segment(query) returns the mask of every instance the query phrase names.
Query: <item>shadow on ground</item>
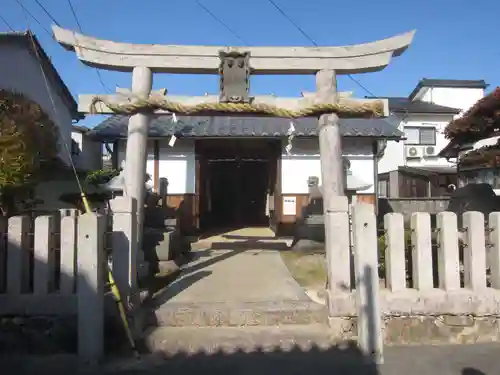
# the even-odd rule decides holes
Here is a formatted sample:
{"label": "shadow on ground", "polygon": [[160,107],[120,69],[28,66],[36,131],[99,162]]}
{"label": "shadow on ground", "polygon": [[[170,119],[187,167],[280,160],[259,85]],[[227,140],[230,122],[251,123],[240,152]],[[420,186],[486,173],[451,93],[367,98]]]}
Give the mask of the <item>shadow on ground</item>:
{"label": "shadow on ground", "polygon": [[321,348],[317,346],[306,348],[295,346],[285,349],[278,347],[265,348],[257,347],[250,352],[240,349],[235,349],[229,353],[222,348],[216,349],[214,353],[198,352],[193,354],[179,353],[171,355],[159,353],[146,357],[139,361],[110,369],[111,373],[130,374],[180,374],[187,375],[203,373],[208,374],[251,374],[268,375],[287,374],[341,374],[374,375],[379,374],[376,364],[368,357],[363,355],[354,342],[350,342],[343,347],[338,346],[327,348]]}
{"label": "shadow on ground", "polygon": [[[221,348],[215,349],[209,353],[201,351],[191,354],[181,352],[173,354],[157,353],[126,363],[115,364],[111,363],[102,367],[102,372],[94,370],[90,373],[97,375],[102,373],[128,375],[154,375],[165,374],[174,375],[215,374],[248,375],[252,374],[267,375],[335,374],[344,375],[385,375],[416,374],[415,369],[410,368],[404,363],[392,363],[378,366],[370,357],[363,354],[354,342],[349,342],[344,345],[334,346],[327,348],[314,345],[307,347],[294,345],[286,348],[282,345],[274,347],[257,347],[251,350],[237,349],[229,352]],[[476,368],[468,367],[453,370],[444,368],[429,369],[428,375],[493,375],[493,373],[486,373]]]}

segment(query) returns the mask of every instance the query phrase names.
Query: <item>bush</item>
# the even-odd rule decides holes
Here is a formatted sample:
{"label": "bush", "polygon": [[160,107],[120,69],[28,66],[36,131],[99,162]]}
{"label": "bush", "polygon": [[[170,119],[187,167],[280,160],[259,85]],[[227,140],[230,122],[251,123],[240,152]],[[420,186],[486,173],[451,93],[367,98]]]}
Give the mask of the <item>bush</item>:
{"label": "bush", "polygon": [[90,185],[94,186],[98,186],[104,184],[105,184],[115,177],[119,175],[120,171],[113,169],[109,170],[99,170],[93,171],[88,173],[85,181]]}
{"label": "bush", "polygon": [[7,217],[14,207],[16,198],[20,195],[20,190],[25,190],[27,185],[36,183],[42,165],[57,160],[59,131],[57,127],[39,105],[21,94],[14,93],[7,90],[0,90],[0,209]]}

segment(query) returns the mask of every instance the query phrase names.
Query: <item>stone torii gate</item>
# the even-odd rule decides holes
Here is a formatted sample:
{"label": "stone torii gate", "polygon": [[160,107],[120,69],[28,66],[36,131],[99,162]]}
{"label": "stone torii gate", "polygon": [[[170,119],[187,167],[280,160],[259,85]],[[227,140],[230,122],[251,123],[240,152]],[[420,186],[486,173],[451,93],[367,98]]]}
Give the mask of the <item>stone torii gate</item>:
{"label": "stone torii gate", "polygon": [[[319,47],[241,47],[131,44],[97,39],[54,26],[53,30],[56,40],[67,49],[73,51],[84,64],[101,69],[132,72],[132,91],[121,90],[115,95],[79,95],[79,112],[108,114],[115,113],[129,114],[128,136],[125,173],[126,194],[141,202],[144,195],[144,177],[146,172],[147,140],[149,123],[153,112],[206,115],[249,114],[295,118],[309,116],[319,116],[319,141],[321,164],[322,188],[324,204],[326,249],[328,267],[329,293],[341,293],[342,285],[350,285],[350,270],[336,266],[338,256],[349,243],[341,240],[347,224],[335,219],[337,213],[347,213],[348,207],[344,191],[344,173],[339,125],[339,117],[383,117],[389,115],[387,100],[375,99],[353,99],[347,94],[337,92],[336,76],[340,74],[352,74],[380,71],[388,65],[393,57],[401,55],[412,42],[414,31],[370,43],[349,46]],[[153,73],[219,74],[221,78],[220,95],[210,96],[164,96],[164,92],[151,92]],[[317,91],[294,98],[283,98],[271,96],[250,97],[249,84],[251,74],[315,75]],[[143,207],[138,203],[139,237],[142,230]]]}

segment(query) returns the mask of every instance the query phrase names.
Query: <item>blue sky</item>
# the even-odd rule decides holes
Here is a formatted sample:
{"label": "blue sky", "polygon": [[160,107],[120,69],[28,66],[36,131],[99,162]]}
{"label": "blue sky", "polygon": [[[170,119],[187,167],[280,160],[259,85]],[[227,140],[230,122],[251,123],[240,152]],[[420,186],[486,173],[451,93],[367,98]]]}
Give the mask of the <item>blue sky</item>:
{"label": "blue sky", "polygon": [[[498,40],[498,15],[500,11],[500,2],[496,0],[426,0],[412,1],[380,0],[341,1],[327,0],[274,0],[278,5],[292,18],[320,45],[345,45],[372,41],[415,29],[417,33],[413,44],[403,56],[396,58],[383,72],[358,75],[354,77],[376,96],[407,96],[421,78],[484,79],[493,87],[500,85],[500,44]],[[139,43],[228,45],[242,45],[241,41],[215,20],[193,0],[72,0],[78,18],[85,34],[111,40]],[[249,45],[311,45],[308,40],[266,0],[240,1],[218,0],[198,0],[226,24]],[[36,21],[26,14],[15,0],[2,0],[0,14],[15,31],[30,28],[34,31],[75,98],[78,94],[106,92],[95,70],[80,63],[73,53],[66,51],[56,43]],[[252,78],[251,89],[253,94],[274,94],[282,96],[296,96],[302,91],[314,91],[314,78],[310,76],[260,76]],[[199,95],[218,92],[218,76],[163,75],[154,77],[154,88],[167,88],[171,94]],[[66,0],[38,0],[63,27],[77,30],[77,25]],[[103,71],[101,75],[106,86],[114,90],[115,86],[130,87],[131,74]],[[52,22],[34,0],[19,0],[49,31]],[[369,94],[346,76],[339,79],[339,90],[354,91],[355,96],[362,97]],[[91,126],[100,119],[89,117],[81,122]],[[0,20],[0,31],[9,31],[8,27]]]}

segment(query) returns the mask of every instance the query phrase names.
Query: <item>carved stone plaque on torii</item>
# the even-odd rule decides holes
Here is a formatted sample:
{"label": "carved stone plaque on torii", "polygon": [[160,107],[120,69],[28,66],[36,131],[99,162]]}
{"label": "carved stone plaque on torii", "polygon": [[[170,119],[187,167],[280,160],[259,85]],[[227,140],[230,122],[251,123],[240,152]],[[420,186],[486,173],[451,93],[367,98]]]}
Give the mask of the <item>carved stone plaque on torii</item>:
{"label": "carved stone plaque on torii", "polygon": [[[352,99],[348,93],[337,93],[336,76],[340,74],[354,74],[380,71],[388,65],[393,57],[401,55],[412,42],[414,31],[369,43],[347,46],[309,47],[244,47],[128,44],[98,39],[53,26],[55,39],[67,49],[73,51],[84,64],[101,69],[132,72],[132,91],[122,90],[114,95],[79,95],[79,112],[108,114],[115,113],[130,114],[126,155],[126,193],[140,201],[144,195],[144,176],[146,172],[146,152],[149,123],[153,113],[167,113],[209,115],[227,115],[232,113],[295,118],[309,116],[318,116],[321,174],[325,219],[325,236],[328,265],[329,293],[337,290],[335,263],[337,225],[328,218],[331,213],[347,211],[347,201],[344,195],[344,173],[339,125],[339,117],[384,117],[389,115],[387,99]],[[161,92],[151,92],[153,73],[220,74],[220,94],[211,96],[171,96]],[[250,76],[257,74],[302,75],[315,75],[317,91],[294,98],[267,96],[250,96]],[[139,238],[140,238],[143,206],[138,204]]]}

